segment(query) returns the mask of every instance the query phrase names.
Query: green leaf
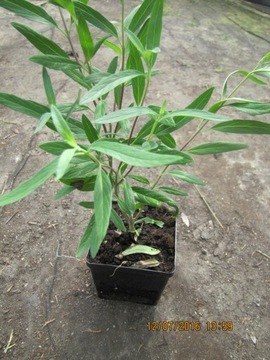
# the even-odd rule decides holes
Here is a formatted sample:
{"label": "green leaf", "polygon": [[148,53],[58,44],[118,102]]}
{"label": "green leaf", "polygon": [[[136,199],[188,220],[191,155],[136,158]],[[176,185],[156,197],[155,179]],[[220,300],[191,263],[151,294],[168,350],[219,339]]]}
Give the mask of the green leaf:
{"label": "green leaf", "polygon": [[85,56],[86,60],[89,61],[93,57],[94,51],[94,45],[92,37],[86,22],[82,15],[78,15],[78,21],[77,30],[81,47]]}
{"label": "green leaf", "polygon": [[118,229],[123,232],[126,232],[126,228],[123,221],[116,211],[112,208],[111,210],[111,214],[110,218],[113,223],[117,229]]}
{"label": "green leaf", "polygon": [[158,201],[162,203],[165,203],[172,207],[176,209],[176,216],[178,213],[178,207],[175,201],[168,197],[154,190],[142,188],[142,187],[133,186],[132,188],[135,193],[145,196],[148,198],[151,198]]}
{"label": "green leaf", "polygon": [[[131,44],[130,49],[130,53],[127,62],[127,69],[132,69],[137,70],[143,73],[145,72],[145,71],[141,57],[138,50],[133,46]],[[133,95],[137,105],[140,105],[144,94],[145,84],[145,77],[141,76],[133,79],[132,78],[132,83]]]}
{"label": "green leaf", "polygon": [[118,56],[115,56],[110,63],[108,67],[107,73],[108,72],[110,74],[114,74],[116,72],[118,64]]}
{"label": "green leaf", "polygon": [[48,1],[56,5],[59,5],[68,11],[74,21],[76,21],[76,17],[74,5],[72,0],[50,0]]}
{"label": "green leaf", "polygon": [[65,51],[61,48],[54,42],[40,33],[35,31],[31,28],[22,24],[16,23],[15,22],[11,24],[21,33],[21,34],[25,36],[31,44],[40,51],[45,54],[58,55],[64,57],[68,57],[68,56]]}
{"label": "green leaf", "polygon": [[56,23],[52,17],[40,6],[35,5],[28,1],[22,0],[1,0],[0,5],[2,7],[10,11],[15,13],[18,16],[20,16],[30,20],[49,25],[56,27],[58,27]]}
{"label": "green leaf", "polygon": [[64,70],[64,73],[70,78],[74,81],[81,85],[88,90],[89,90],[90,87],[87,81],[86,80],[85,76],[78,70]]}
{"label": "green leaf", "polygon": [[244,144],[234,143],[230,143],[218,142],[216,143],[207,143],[196,146],[188,150],[186,150],[190,153],[197,155],[204,155],[220,153],[238,150],[240,150],[248,147]]}
{"label": "green leaf", "polygon": [[164,224],[164,222],[154,219],[147,217],[145,217],[143,218],[136,221],[135,220],[135,224],[143,223],[148,224],[153,224],[161,228],[163,228]]}
{"label": "green leaf", "polygon": [[129,26],[129,28],[132,32],[137,33],[146,20],[149,16],[151,12],[156,0],[144,0],[142,4],[138,7],[138,9],[135,14],[134,14]]}
{"label": "green leaf", "polygon": [[55,55],[35,55],[37,56],[33,56],[28,59],[43,66],[50,69],[64,71],[68,71],[80,68],[80,64],[79,64],[75,61],[66,57]]}
{"label": "green leaf", "polygon": [[34,132],[35,133],[39,132],[47,123],[51,118],[51,113],[44,113],[40,118],[38,123]]}
{"label": "green leaf", "polygon": [[183,154],[179,152],[179,155],[172,155],[162,154],[145,151],[138,147],[134,146],[130,146],[126,144],[121,144],[117,142],[101,139],[90,145],[89,150],[94,150],[108,155],[118,160],[133,166],[144,167],[158,167],[167,165],[175,163],[181,160],[186,160],[185,155],[187,154],[180,155]]}
{"label": "green leaf", "polygon": [[[161,34],[162,28],[163,5],[164,0],[156,0],[151,12],[150,19],[148,27],[146,43],[147,47],[147,49],[152,50],[159,47],[160,43]],[[150,67],[153,67],[157,57],[157,53],[152,53],[150,57],[148,62]]]}
{"label": "green leaf", "polygon": [[[156,135],[160,136],[161,135],[165,135],[174,131],[182,127],[194,119],[191,117],[179,116],[175,116],[174,119],[176,125],[174,126],[170,126],[170,127],[163,125],[158,128],[156,132]],[[186,109],[194,109],[201,110],[205,108],[205,107],[208,103],[213,93],[214,89],[215,88],[209,88],[201,94],[189,105],[188,105]]]}
{"label": "green leaf", "polygon": [[112,90],[118,86],[136,77],[145,75],[140,72],[135,70],[125,70],[123,71],[118,72],[120,73],[113,74],[102,79],[88,92],[82,97],[80,104],[85,104],[95,100],[110,92]]}
{"label": "green leaf", "polygon": [[48,164],[40,170],[32,177],[22,183],[15,188],[10,192],[0,196],[0,207],[20,200],[31,194],[35,190],[40,186],[55,173],[58,159],[54,159],[53,161]]}
{"label": "green leaf", "polygon": [[67,142],[69,144],[72,146],[77,146],[76,140],[74,138],[68,125],[66,121],[63,117],[61,113],[57,108],[56,106],[52,105],[51,108],[51,113],[53,121],[54,124],[58,132]]}
{"label": "green leaf", "polygon": [[101,46],[104,42],[106,39],[110,37],[110,35],[107,35],[103,37],[98,39],[99,40],[95,43],[97,44],[94,44],[94,49],[93,56],[97,53]]}
{"label": "green leaf", "polygon": [[182,196],[186,196],[189,194],[186,192],[173,187],[162,186],[158,188],[160,189],[158,190],[160,190],[169,194]]}
{"label": "green leaf", "polygon": [[108,228],[111,213],[112,203],[112,188],[109,176],[101,169],[97,172],[97,176],[94,191],[94,205],[96,220],[96,227],[97,237],[101,243],[105,236]]}
{"label": "green leaf", "polygon": [[270,124],[258,121],[248,120],[233,120],[225,123],[221,123],[214,126],[210,129],[224,132],[231,133],[252,134],[265,134],[269,135],[270,133]]}
{"label": "green leaf", "polygon": [[127,256],[135,254],[145,254],[153,256],[158,255],[160,252],[160,250],[146,245],[135,244],[137,245],[132,245],[127,249],[123,251],[119,254],[122,257]]}
{"label": "green leaf", "polygon": [[157,200],[150,197],[144,196],[146,195],[139,194],[135,194],[135,197],[138,202],[143,204],[146,205],[153,207],[159,207],[161,206],[161,202]]}
{"label": "green leaf", "polygon": [[145,115],[151,116],[152,115],[156,115],[156,113],[149,108],[145,107],[131,107],[123,109],[122,109],[108,114],[96,120],[95,123],[100,124],[114,123],[117,122],[137,117]]}
{"label": "green leaf", "polygon": [[178,158],[179,159],[175,161],[174,164],[183,165],[185,165],[189,163],[192,163],[193,161],[192,157],[185,152],[183,152],[177,151],[179,150],[165,148],[164,150],[158,150],[157,154],[168,155],[177,156]]}
{"label": "green leaf", "polygon": [[149,180],[145,177],[140,175],[128,175],[128,177],[129,177],[136,181],[150,185],[148,184],[150,184]]}
{"label": "green leaf", "polygon": [[223,121],[230,120],[230,118],[226,116],[220,115],[210,112],[204,110],[190,109],[185,109],[181,110],[167,113],[166,115],[162,116],[162,119],[165,119],[178,116],[182,116],[186,117],[197,118],[205,120],[216,121]]}
{"label": "green leaf", "polygon": [[49,104],[51,105],[55,105],[56,101],[54,92],[51,81],[50,77],[45,67],[43,67],[42,78],[43,76],[43,83],[47,98]]}
{"label": "green leaf", "polygon": [[46,142],[39,145],[39,147],[43,150],[47,152],[58,156],[62,154],[66,149],[69,149],[73,148],[72,146],[65,142],[57,141],[54,141],[50,142]]}
{"label": "green leaf", "polygon": [[79,205],[85,208],[90,209],[94,209],[94,202],[84,201],[83,202],[79,202]]}
{"label": "green leaf", "polygon": [[91,218],[85,231],[81,240],[78,248],[75,255],[79,257],[90,250],[91,255],[94,259],[98,251],[101,244],[101,242],[98,238],[96,230],[95,217],[95,213]]}
{"label": "green leaf", "polygon": [[168,173],[168,174],[172,176],[180,179],[186,182],[199,185],[205,185],[205,183],[201,180],[196,177],[185,172],[180,170],[173,170]]}
{"label": "green leaf", "polygon": [[108,47],[114,51],[115,53],[120,55],[122,52],[121,48],[112,42],[106,39],[105,39],[103,43],[104,43],[104,45]]}
{"label": "green leaf", "polygon": [[85,20],[93,25],[99,29],[107,33],[116,37],[118,37],[118,34],[116,29],[114,25],[109,21],[100,13],[89,6],[88,6],[77,1],[73,4],[75,4],[75,9],[77,14],[82,15]]}
{"label": "green leaf", "polygon": [[168,146],[170,148],[176,148],[176,144],[175,139],[171,136],[173,135],[167,134],[165,135],[158,135],[158,137],[164,145]]}
{"label": "green leaf", "polygon": [[254,116],[259,115],[261,115],[270,113],[270,103],[266,103],[260,102],[251,101],[243,99],[235,99],[240,101],[228,104],[228,106],[236,108],[236,109]]}
{"label": "green leaf", "polygon": [[98,138],[98,134],[96,130],[93,126],[90,120],[84,115],[82,115],[82,121],[83,127],[85,131],[87,137],[90,143],[91,143],[95,142]]}
{"label": "green leaf", "polygon": [[133,191],[131,187],[127,181],[124,181],[124,201],[127,208],[127,212],[129,215],[133,215],[136,209],[136,206],[135,199]]}
{"label": "green leaf", "polygon": [[33,101],[23,99],[11,94],[4,93],[0,93],[0,104],[19,112],[38,119],[45,113],[49,111],[49,108],[43,105]]}
{"label": "green leaf", "polygon": [[270,52],[268,53],[262,57],[262,58],[259,62],[258,64],[262,65],[260,66],[270,65]]}
{"label": "green leaf", "polygon": [[75,147],[71,149],[68,149],[63,152],[59,158],[56,171],[56,179],[58,180],[62,178],[67,170],[70,163],[76,151]]}
{"label": "green leaf", "polygon": [[140,40],[136,35],[136,34],[128,29],[125,29],[125,33],[126,33],[129,39],[133,45],[136,49],[138,53],[139,57],[143,55],[145,51],[144,47]]}
{"label": "green leaf", "polygon": [[54,200],[58,200],[63,197],[75,190],[75,188],[71,186],[67,185],[64,185],[64,186],[60,188],[54,196]]}
{"label": "green leaf", "polygon": [[222,98],[225,98],[227,93],[228,80],[233,76],[236,74],[238,74],[258,84],[262,85],[266,85],[267,84],[254,76],[252,72],[249,72],[245,70],[238,70],[234,71],[228,75],[223,84],[222,91]]}

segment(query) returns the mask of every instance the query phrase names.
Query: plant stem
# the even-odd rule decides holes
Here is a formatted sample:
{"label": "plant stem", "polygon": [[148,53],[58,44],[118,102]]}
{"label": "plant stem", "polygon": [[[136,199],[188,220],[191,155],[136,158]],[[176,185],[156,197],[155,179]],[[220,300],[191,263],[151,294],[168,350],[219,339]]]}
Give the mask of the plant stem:
{"label": "plant stem", "polygon": [[[151,69],[148,69],[148,73],[146,85],[145,87],[143,96],[141,101],[140,106],[143,106],[144,103],[146,98],[147,93],[149,88],[151,77],[150,72],[151,74]],[[131,142],[131,141],[136,125],[137,122],[139,118],[139,116],[137,116],[134,121],[132,127],[129,137],[128,142],[129,145]]]}
{"label": "plant stem", "polygon": [[[71,39],[70,36],[70,32],[67,27],[65,19],[62,12],[61,8],[59,8],[59,12],[65,29],[65,33],[71,48],[73,54],[76,61],[76,62],[80,64],[80,61],[79,60],[76,52]],[[81,69],[80,70],[81,72]]]}

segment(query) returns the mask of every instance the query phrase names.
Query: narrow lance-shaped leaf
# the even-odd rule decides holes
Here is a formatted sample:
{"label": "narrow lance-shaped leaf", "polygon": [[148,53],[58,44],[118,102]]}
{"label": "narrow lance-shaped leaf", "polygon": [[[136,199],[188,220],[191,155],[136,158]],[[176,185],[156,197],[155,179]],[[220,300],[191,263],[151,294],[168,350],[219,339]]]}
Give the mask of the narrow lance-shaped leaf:
{"label": "narrow lance-shaped leaf", "polygon": [[64,186],[60,188],[54,196],[54,200],[58,200],[63,197],[67,195],[76,189],[75,188],[75,187],[67,185],[64,185]]}
{"label": "narrow lance-shaped leaf", "polygon": [[51,114],[49,113],[44,113],[40,118],[38,123],[34,132],[35,133],[39,132],[46,124],[50,119],[51,118]]}
{"label": "narrow lance-shaped leaf", "polygon": [[253,101],[242,99],[232,99],[234,100],[238,100],[238,102],[229,103],[228,106],[236,108],[236,109],[254,116],[257,115],[261,115],[270,113],[270,102],[266,103]]}
{"label": "narrow lance-shaped leaf", "polygon": [[98,239],[100,243],[101,243],[105,236],[107,231],[111,214],[112,202],[112,188],[110,180],[108,175],[103,171],[105,170],[100,169],[97,174],[95,186],[94,191],[94,204],[95,214],[96,230]]}
{"label": "narrow lance-shaped leaf", "polygon": [[166,193],[174,195],[183,196],[187,196],[188,194],[187,192],[180,190],[174,187],[162,186],[158,188],[160,189],[158,190],[160,190]]}
{"label": "narrow lance-shaped leaf", "polygon": [[40,33],[35,31],[31,28],[22,24],[16,23],[12,23],[13,26],[23,35],[27,38],[29,42],[33,45],[40,51],[45,54],[57,55],[65,57],[69,57],[68,56],[64,50],[54,42],[46,37]]}
{"label": "narrow lance-shaped leaf", "polygon": [[83,96],[80,102],[80,104],[85,104],[95,100],[101,97],[109,92],[118,86],[136,77],[141,76],[145,76],[141,72],[133,70],[125,70],[115,74],[113,74],[100,80],[92,89]]}
{"label": "narrow lance-shaped leaf", "polygon": [[135,175],[131,174],[133,175],[128,175],[128,177],[129,177],[136,181],[147,184],[149,185],[150,183],[150,181],[145,177],[141,175],[137,175],[133,174]]}
{"label": "narrow lance-shaped leaf", "polygon": [[97,235],[96,231],[95,218],[95,213],[91,218],[83,235],[75,255],[79,257],[90,250],[92,257],[95,257],[97,253],[100,246]]}
{"label": "narrow lance-shaped leaf", "polygon": [[196,177],[195,176],[183,171],[179,170],[173,170],[171,171],[167,174],[180,179],[183,181],[194,184],[201,185],[205,185],[205,183],[201,180]]}
{"label": "narrow lance-shaped leaf", "polygon": [[169,197],[166,196],[162,194],[157,191],[136,186],[133,186],[132,188],[135,193],[142,195],[148,198],[151,198],[160,202],[161,202],[165,203],[174,208],[175,208],[176,212],[176,216],[178,214],[179,210],[177,205],[176,202]]}
{"label": "narrow lance-shaped leaf", "polygon": [[144,47],[140,40],[136,35],[136,34],[129,30],[130,29],[125,29],[125,31],[129,39],[135,48],[138,52],[138,55],[142,57],[145,51]]}
{"label": "narrow lance-shaped leaf", "polygon": [[49,111],[48,107],[38,103],[31,100],[27,100],[16,96],[12,94],[4,93],[0,93],[0,104],[1,104],[13,110],[27,115],[38,119],[45,113]]}
{"label": "narrow lance-shaped leaf", "polygon": [[45,67],[43,67],[42,78],[43,76],[43,83],[47,98],[49,104],[51,105],[55,105],[56,101],[54,92],[51,81],[50,77]]}
{"label": "narrow lance-shaped leaf", "polygon": [[197,155],[201,155],[214,154],[232,151],[239,150],[246,148],[247,148],[247,144],[232,143],[228,143],[218,142],[216,143],[207,143],[199,145],[187,150],[190,153]]}
{"label": "narrow lance-shaped leaf", "polygon": [[162,119],[165,119],[178,116],[183,116],[187,117],[196,118],[213,121],[223,121],[230,120],[230,118],[226,116],[220,115],[210,112],[202,110],[192,109],[184,109],[182,110],[170,112],[162,117]]}
{"label": "narrow lance-shaped leaf", "polygon": [[139,254],[145,254],[153,256],[158,255],[160,252],[160,250],[146,245],[135,244],[137,245],[132,245],[127,249],[123,251],[115,257],[121,258],[129,255],[141,253]]}
{"label": "narrow lance-shaped leaf", "polygon": [[76,17],[74,5],[72,0],[50,0],[48,1],[54,4],[59,5],[68,11],[74,21],[76,21]]}
{"label": "narrow lance-shaped leaf", "polygon": [[101,30],[112,35],[118,38],[118,34],[116,29],[115,26],[100,13],[92,8],[91,7],[79,2],[75,2],[75,7],[76,13],[82,15],[86,21],[90,23]]}
{"label": "narrow lance-shaped leaf", "polygon": [[49,153],[59,156],[66,150],[72,148],[72,146],[65,142],[61,141],[51,141],[53,142],[48,142],[40,144],[39,147],[43,150]]}
{"label": "narrow lance-shaped leaf", "polygon": [[[152,50],[159,47],[161,35],[162,27],[162,26],[163,4],[164,0],[156,0],[151,12],[147,35],[147,49]],[[157,53],[152,53],[149,60],[149,67],[153,67],[157,57]]]}
{"label": "narrow lance-shaped leaf", "polygon": [[157,115],[154,111],[149,108],[145,107],[129,107],[131,108],[127,108],[116,111],[108,114],[96,120],[95,123],[100,124],[104,124],[117,122],[145,115],[151,116],[149,115]]}
{"label": "narrow lance-shaped leaf", "polygon": [[71,161],[77,149],[73,148],[72,149],[68,149],[63,152],[59,158],[56,171],[56,177],[58,180],[62,178],[66,172]]}
{"label": "narrow lance-shaped leaf", "polygon": [[238,74],[245,77],[250,80],[258,84],[265,85],[266,85],[266,83],[254,76],[252,72],[249,72],[245,70],[238,70],[234,71],[228,75],[223,84],[222,91],[222,98],[225,98],[227,94],[228,80],[233,76],[236,74]]}
{"label": "narrow lance-shaped leaf", "polygon": [[138,8],[137,12],[134,14],[129,26],[129,29],[135,33],[137,33],[146,20],[149,16],[154,5],[156,0],[144,0],[142,4]]}
{"label": "narrow lance-shaped leaf", "polygon": [[[130,53],[127,62],[127,69],[134,69],[139,71],[143,73],[145,72],[144,66],[139,52],[131,43],[130,49]],[[145,87],[145,77],[141,76],[142,77],[137,77],[133,79],[132,78],[132,83],[133,95],[137,105],[140,105],[142,101],[144,95]]]}
{"label": "narrow lance-shaped leaf", "polygon": [[123,221],[116,211],[112,208],[111,211],[111,216],[110,218],[113,223],[117,229],[119,229],[121,231],[126,232],[126,228],[124,223]]}
{"label": "narrow lance-shaped leaf", "polygon": [[29,1],[21,0],[1,0],[0,5],[0,7],[2,7],[8,10],[13,12],[18,16],[24,17],[24,18],[41,23],[48,25],[48,24],[55,27],[58,27],[56,23],[52,17],[40,6],[35,5]]}
{"label": "narrow lance-shaped leaf", "polygon": [[223,123],[223,122],[212,127],[211,129],[223,132],[231,133],[250,134],[265,134],[269,135],[270,133],[270,124],[258,121],[248,120],[233,120]]}
{"label": "narrow lance-shaped leaf", "polygon": [[78,20],[77,31],[79,39],[86,61],[90,61],[93,56],[94,50],[94,45],[92,37],[86,22],[82,15],[79,15]]}
{"label": "narrow lance-shaped leaf", "polygon": [[127,206],[127,211],[129,215],[133,215],[136,209],[136,207],[134,195],[133,191],[131,187],[127,181],[124,181],[124,197],[126,208]]}
{"label": "narrow lance-shaped leaf", "polygon": [[28,59],[43,66],[50,69],[64,71],[71,71],[77,69],[81,67],[82,66],[75,61],[66,57],[55,55],[35,55],[37,56],[33,56]]}
{"label": "narrow lance-shaped leaf", "polygon": [[176,155],[161,154],[152,152],[145,151],[138,147],[134,146],[130,146],[126,144],[121,144],[114,141],[104,140],[99,140],[94,143],[90,145],[89,149],[103,153],[113,157],[114,158],[130,165],[141,167],[158,167],[180,162],[181,160],[183,164],[193,161],[183,153],[183,157],[180,152]]}
{"label": "narrow lance-shaped leaf", "polygon": [[91,143],[96,142],[94,141],[98,140],[98,134],[96,130],[89,119],[84,115],[82,115],[82,122],[84,130],[89,141]]}
{"label": "narrow lance-shaped leaf", "polygon": [[76,140],[75,140],[67,123],[63,117],[61,113],[57,108],[56,106],[52,105],[51,107],[51,111],[53,122],[58,132],[67,142],[69,144],[72,146],[77,146]]}
{"label": "narrow lance-shaped leaf", "polygon": [[48,164],[40,170],[32,177],[22,183],[15,188],[10,192],[0,196],[0,207],[20,200],[31,194],[35,190],[40,186],[55,173],[58,159],[54,159],[53,161]]}

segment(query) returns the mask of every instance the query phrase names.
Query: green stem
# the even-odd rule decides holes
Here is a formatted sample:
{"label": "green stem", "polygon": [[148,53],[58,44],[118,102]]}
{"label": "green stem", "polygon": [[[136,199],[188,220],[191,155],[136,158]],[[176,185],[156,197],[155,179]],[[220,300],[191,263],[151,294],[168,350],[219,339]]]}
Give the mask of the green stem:
{"label": "green stem", "polygon": [[[67,27],[65,19],[62,12],[61,8],[59,8],[59,12],[64,26],[66,36],[70,45],[72,52],[77,63],[80,64],[80,61],[79,60],[76,52],[70,37],[70,32]],[[81,69],[80,70],[81,72]]]}
{"label": "green stem", "polygon": [[[146,96],[147,95],[150,84],[151,76],[151,69],[148,69],[148,73],[146,85],[145,87],[143,96],[139,106],[143,106],[144,102],[145,102]],[[128,142],[129,145],[131,142],[131,141],[136,125],[137,122],[139,118],[139,116],[137,116],[134,121],[132,127],[129,137]]]}

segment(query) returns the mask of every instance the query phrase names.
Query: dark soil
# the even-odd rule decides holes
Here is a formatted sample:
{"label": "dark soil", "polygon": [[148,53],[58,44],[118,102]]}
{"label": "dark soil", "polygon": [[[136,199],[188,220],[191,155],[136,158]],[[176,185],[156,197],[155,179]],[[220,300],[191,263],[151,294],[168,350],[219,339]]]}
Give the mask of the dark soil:
{"label": "dark soil", "polygon": [[137,261],[156,258],[161,264],[157,267],[150,268],[156,270],[168,272],[172,271],[174,267],[175,253],[175,220],[169,210],[164,207],[158,208],[145,207],[142,217],[147,217],[164,222],[163,228],[161,228],[153,224],[144,224],[137,240],[137,244],[147,245],[159,249],[161,253],[154,257],[150,255],[142,254],[136,254],[125,256],[123,260],[117,259],[116,255],[127,249],[130,245],[135,243],[133,234],[129,232],[123,233],[118,232],[114,225],[110,223],[109,229],[106,237],[95,259],[92,259],[93,262],[116,265],[131,266]]}

